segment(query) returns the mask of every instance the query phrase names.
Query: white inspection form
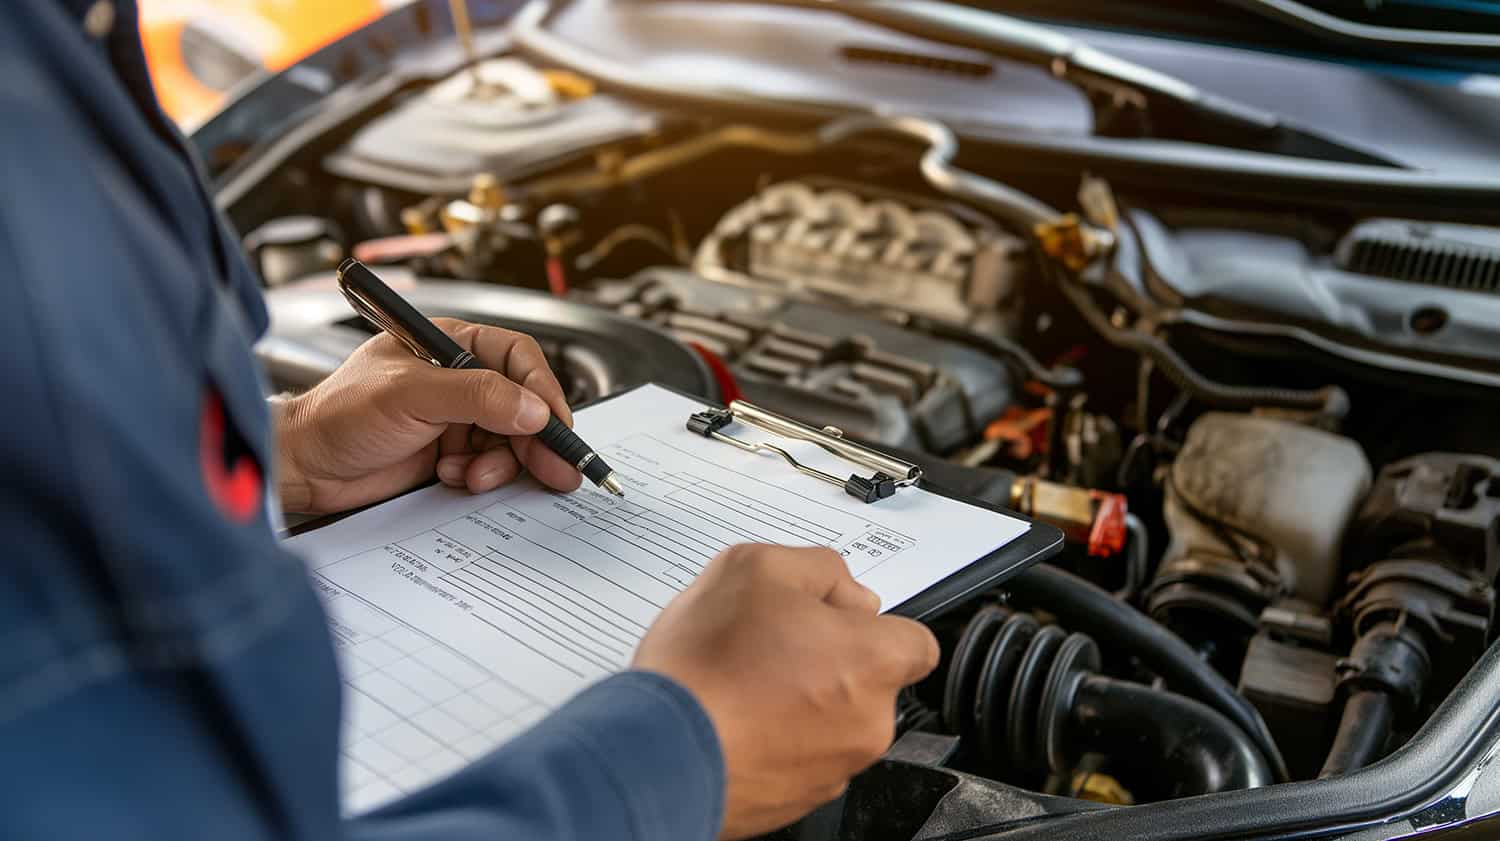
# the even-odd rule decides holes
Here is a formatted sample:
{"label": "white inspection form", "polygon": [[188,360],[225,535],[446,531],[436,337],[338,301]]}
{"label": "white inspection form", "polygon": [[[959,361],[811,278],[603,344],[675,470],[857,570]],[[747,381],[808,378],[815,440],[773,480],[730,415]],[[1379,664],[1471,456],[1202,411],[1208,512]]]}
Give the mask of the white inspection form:
{"label": "white inspection form", "polygon": [[[627,492],[622,500],[587,485],[571,495],[555,494],[528,480],[478,496],[438,486],[416,492],[288,541],[307,561],[329,612],[347,692],[343,732],[345,811],[359,812],[437,780],[513,737],[586,686],[627,666],[637,643],[660,610],[724,547],[746,542],[829,546],[844,554],[855,577],[893,607],[1024,533],[1025,522],[910,487],[876,504],[864,504],[831,485],[795,472],[777,457],[744,452],[685,430],[685,419],[703,405],[662,388],[646,386],[577,413],[576,429],[615,469]],[[742,426],[731,432],[748,439],[775,440],[805,462],[844,476],[853,468],[813,446]]]}

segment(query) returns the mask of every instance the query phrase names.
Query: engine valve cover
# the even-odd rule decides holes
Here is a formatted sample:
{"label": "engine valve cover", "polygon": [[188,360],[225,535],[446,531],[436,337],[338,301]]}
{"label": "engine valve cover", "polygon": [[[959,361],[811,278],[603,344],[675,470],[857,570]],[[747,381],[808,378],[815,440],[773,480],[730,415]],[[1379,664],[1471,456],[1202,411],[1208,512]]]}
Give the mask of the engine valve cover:
{"label": "engine valve cover", "polygon": [[680,340],[710,351],[728,363],[748,399],[779,412],[811,422],[836,425],[849,435],[887,445],[945,453],[971,440],[1010,403],[1012,384],[1009,372],[1000,362],[974,349],[843,308],[800,301],[768,292],[713,282],[679,269],[654,269],[627,280],[602,282],[589,297],[597,305],[659,325]]}
{"label": "engine valve cover", "polygon": [[971,210],[907,196],[881,196],[862,186],[859,193],[839,186],[786,182],[772,186],[726,213],[699,249],[694,267],[706,274],[725,267],[772,287],[882,305],[956,323],[968,323],[1011,304],[1027,262],[1027,245]]}

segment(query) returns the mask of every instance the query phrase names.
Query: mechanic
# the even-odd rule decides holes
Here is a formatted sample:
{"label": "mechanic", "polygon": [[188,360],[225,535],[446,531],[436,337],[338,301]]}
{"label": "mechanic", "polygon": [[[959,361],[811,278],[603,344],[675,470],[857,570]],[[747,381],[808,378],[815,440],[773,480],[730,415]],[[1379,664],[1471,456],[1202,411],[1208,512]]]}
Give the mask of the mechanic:
{"label": "mechanic", "polygon": [[515,478],[523,468],[560,491],[577,487],[579,475],[527,436],[541,429],[548,408],[569,419],[561,390],[532,339],[494,328],[448,321],[444,327],[495,371],[448,371],[421,364],[388,338],[373,338],[317,389],[267,408],[249,346],[267,322],[255,279],[213,206],[183,139],[158,108],[147,77],[133,3],[98,0],[10,0],[0,12],[3,120],[0,124],[0,262],[7,270],[0,320],[7,347],[0,533],[10,550],[0,608],[0,835],[31,839],[283,839],[702,839],[746,836],[779,827],[834,796],[890,743],[896,692],[936,666],[937,644],[921,624],[877,614],[876,600],[829,550],[738,546],[715,560],[644,636],[631,670],[596,684],[514,741],[438,784],[362,817],[341,817],[337,779],[340,685],[326,619],[301,563],[278,546],[270,508],[327,513],[375,502],[436,475],[478,493]]}

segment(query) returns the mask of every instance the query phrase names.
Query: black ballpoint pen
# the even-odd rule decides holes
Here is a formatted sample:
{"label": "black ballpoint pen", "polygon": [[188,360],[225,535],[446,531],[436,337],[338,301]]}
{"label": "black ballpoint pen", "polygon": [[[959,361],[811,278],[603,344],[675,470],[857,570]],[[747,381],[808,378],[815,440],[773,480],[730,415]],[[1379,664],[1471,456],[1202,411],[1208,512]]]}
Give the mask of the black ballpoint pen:
{"label": "black ballpoint pen", "polygon": [[[368,267],[355,259],[346,259],[337,270],[339,289],[357,313],[385,332],[399,340],[415,355],[440,367],[459,369],[484,367],[473,354],[463,349],[445,333],[375,275]],[[620,498],[625,494],[608,463],[553,414],[536,437],[546,446],[596,485]]]}

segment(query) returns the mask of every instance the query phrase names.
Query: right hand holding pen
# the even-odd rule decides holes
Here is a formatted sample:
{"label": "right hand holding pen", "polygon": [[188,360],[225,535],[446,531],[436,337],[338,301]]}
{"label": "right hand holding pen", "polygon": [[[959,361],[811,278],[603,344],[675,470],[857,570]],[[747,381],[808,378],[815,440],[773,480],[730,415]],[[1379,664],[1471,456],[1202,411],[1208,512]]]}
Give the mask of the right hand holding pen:
{"label": "right hand holding pen", "polygon": [[581,483],[578,472],[532,437],[546,425],[549,411],[568,424],[572,419],[562,390],[537,342],[531,337],[496,327],[438,318],[436,324],[491,369],[449,371],[419,360],[390,335],[380,334],[363,343],[338,369],[312,389],[279,405],[276,413],[279,491],[286,509],[303,513],[327,513],[351,509],[398,494],[437,474],[442,483],[481,494],[515,479],[523,468],[550,487],[569,492]]}
{"label": "right hand holding pen", "polygon": [[879,598],[852,578],[843,559],[833,550],[746,545],[727,549],[663,611],[638,648],[633,666],[671,677],[693,693],[714,723],[724,756],[728,782],[722,839],[743,838],[782,827],[842,793],[850,778],[879,758],[892,742],[897,692],[927,675],[938,664],[939,648],[931,633],[916,621],[878,614]]}

